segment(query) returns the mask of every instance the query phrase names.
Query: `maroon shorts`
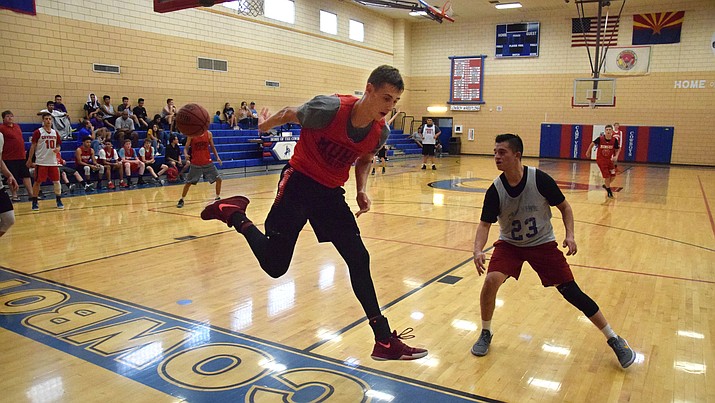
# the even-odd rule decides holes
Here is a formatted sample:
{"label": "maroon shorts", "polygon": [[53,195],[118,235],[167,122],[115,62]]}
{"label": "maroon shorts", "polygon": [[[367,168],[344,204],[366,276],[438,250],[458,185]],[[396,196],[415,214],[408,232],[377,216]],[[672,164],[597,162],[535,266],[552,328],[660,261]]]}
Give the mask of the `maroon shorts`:
{"label": "maroon shorts", "polygon": [[574,280],[572,273],[564,255],[558,248],[558,244],[554,241],[531,247],[518,247],[500,240],[494,244],[494,250],[490,260],[488,272],[494,271],[502,273],[518,280],[521,270],[524,261],[528,262],[536,272],[541,280],[543,287],[552,286],[566,283]]}
{"label": "maroon shorts", "polygon": [[43,183],[48,178],[53,182],[58,182],[60,179],[59,169],[58,166],[46,166],[36,165],[35,170],[35,182]]}
{"label": "maroon shorts", "polygon": [[597,164],[601,172],[603,178],[612,178],[616,176],[615,166],[612,160],[609,159],[608,161],[597,161]]}

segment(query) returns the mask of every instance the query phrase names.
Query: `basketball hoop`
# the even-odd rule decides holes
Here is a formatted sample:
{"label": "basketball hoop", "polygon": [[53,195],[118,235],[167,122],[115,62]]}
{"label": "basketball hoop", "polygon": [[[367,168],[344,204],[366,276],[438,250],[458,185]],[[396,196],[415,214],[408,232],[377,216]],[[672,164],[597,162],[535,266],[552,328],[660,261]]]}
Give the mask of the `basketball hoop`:
{"label": "basketball hoop", "polygon": [[591,109],[595,109],[596,105],[597,98],[595,97],[590,97],[592,98],[587,98],[589,103],[589,105]]}
{"label": "basketball hoop", "polygon": [[264,0],[239,0],[235,6],[231,7],[235,9],[238,14],[243,15],[255,17],[259,16],[264,14]]}

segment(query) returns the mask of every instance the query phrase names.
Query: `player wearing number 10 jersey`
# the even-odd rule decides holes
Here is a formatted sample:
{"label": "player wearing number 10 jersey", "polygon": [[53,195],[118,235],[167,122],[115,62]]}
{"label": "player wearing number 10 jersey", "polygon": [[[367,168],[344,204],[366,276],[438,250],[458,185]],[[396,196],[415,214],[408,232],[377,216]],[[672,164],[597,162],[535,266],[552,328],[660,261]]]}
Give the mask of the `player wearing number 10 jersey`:
{"label": "player wearing number 10 jersey", "polygon": [[[39,211],[38,197],[40,184],[49,178],[52,181],[58,209],[63,209],[64,206],[61,200],[61,191],[60,178],[58,164],[55,152],[55,148],[60,147],[61,142],[61,138],[52,127],[52,115],[48,113],[42,113],[43,126],[34,131],[31,140],[31,145],[26,163],[28,168],[35,167],[35,182],[33,186],[32,203],[32,211]],[[36,159],[33,163],[33,157]]]}
{"label": "player wearing number 10 jersey", "polygon": [[547,174],[535,168],[522,165],[523,142],[517,135],[503,134],[496,137],[494,155],[497,168],[503,172],[494,182],[485,195],[484,204],[474,243],[474,260],[479,276],[485,272],[486,255],[483,250],[492,224],[498,221],[500,228],[499,240],[494,244],[494,248],[480,296],[482,323],[482,330],[478,340],[471,349],[472,355],[483,356],[487,354],[492,339],[491,324],[498,289],[510,276],[518,280],[524,260],[528,262],[537,273],[544,287],[555,286],[565,299],[581,311],[603,333],[624,369],[635,361],[635,355],[626,342],[613,331],[596,303],[578,287],[563,253],[558,248],[551,222],[551,206],[556,206],[561,212],[566,234],[563,246],[568,248],[567,256],[578,252],[574,236],[574,219],[572,209],[553,179]]}

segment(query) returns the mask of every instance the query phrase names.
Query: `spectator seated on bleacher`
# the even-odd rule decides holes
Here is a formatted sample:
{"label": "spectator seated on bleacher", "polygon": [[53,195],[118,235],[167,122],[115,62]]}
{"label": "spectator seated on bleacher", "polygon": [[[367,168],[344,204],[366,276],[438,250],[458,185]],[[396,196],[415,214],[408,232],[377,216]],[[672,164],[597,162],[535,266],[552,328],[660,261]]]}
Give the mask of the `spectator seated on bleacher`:
{"label": "spectator seated on bleacher", "polygon": [[[165,173],[168,169],[167,165],[157,162],[155,158],[155,150],[152,146],[152,141],[148,138],[144,138],[144,146],[140,148],[138,152],[140,161],[145,165],[146,169],[150,174],[155,182],[159,182],[162,186],[165,182],[158,178]],[[158,170],[158,172],[154,171]]]}
{"label": "spectator seated on bleacher", "polygon": [[124,168],[124,173],[126,177],[127,184],[131,186],[133,185],[131,179],[132,172],[137,172],[138,176],[137,185],[141,185],[145,184],[143,177],[145,169],[145,165],[138,157],[137,152],[133,149],[131,140],[127,139],[123,142],[123,147],[117,152]]}
{"label": "spectator seated on bleacher", "polygon": [[238,124],[241,129],[248,129],[250,126],[252,117],[253,117],[251,110],[249,109],[246,101],[242,101],[239,109],[237,113]]}
{"label": "spectator seated on bleacher", "polygon": [[121,143],[122,145],[125,140],[130,140],[133,147],[138,144],[138,135],[135,130],[134,122],[129,116],[128,111],[126,108],[116,120],[115,123],[116,130],[114,135],[115,139]]}
{"label": "spectator seated on bleacher", "polygon": [[61,179],[61,184],[63,183],[67,186],[70,193],[73,193],[76,188],[76,184],[70,184],[68,176],[73,176],[79,185],[84,188],[85,192],[94,190],[91,184],[85,181],[83,177],[74,169],[66,166],[66,161],[62,157],[59,148],[56,148],[55,151],[57,162],[59,166],[59,170]]}
{"label": "spectator seated on bleacher", "polygon": [[157,125],[153,124],[151,128],[147,129],[146,138],[150,140],[152,146],[156,152],[157,155],[163,155],[163,151],[165,150],[165,147],[159,139],[158,137],[159,133],[159,129]]}
{"label": "spectator seated on bleacher", "polygon": [[118,106],[117,111],[121,114],[125,109],[126,111],[127,109],[129,118],[134,122],[135,128],[139,128],[140,127],[140,123],[138,118],[134,114],[131,104],[129,102],[129,98],[125,96],[121,98],[123,103]]}
{"label": "spectator seated on bleacher", "polygon": [[144,105],[145,100],[143,98],[139,98],[137,102],[138,102],[138,106],[134,107],[132,111],[133,111],[133,115],[137,117],[138,123],[138,128],[143,130],[148,129],[149,125],[149,121],[148,116],[146,109]]}
{"label": "spectator seated on bleacher", "polygon": [[102,112],[101,112],[99,103],[94,93],[90,93],[88,96],[88,99],[84,106],[85,114],[85,118],[89,120],[94,128],[98,129],[105,127],[102,117]]}
{"label": "spectator seated on bleacher", "polygon": [[166,103],[161,112],[161,121],[169,126],[169,130],[173,131],[173,127],[175,119],[176,111],[176,107],[172,98],[167,98]]}
{"label": "spectator seated on bleacher", "polygon": [[237,123],[237,119],[234,108],[231,106],[229,102],[226,102],[224,106],[223,113],[224,114],[226,123],[232,128],[237,129],[238,127]]}
{"label": "spectator seated on bleacher", "polygon": [[52,116],[52,127],[60,136],[62,140],[69,140],[73,139],[71,123],[67,115],[67,113],[56,110],[54,101],[46,101],[46,109],[41,110],[37,115],[40,116],[43,114],[48,113]]}
{"label": "spectator seated on bleacher", "polygon": [[100,151],[98,157],[98,162],[104,166],[106,175],[108,182],[108,188],[114,190],[115,186],[111,176],[113,170],[118,172],[120,180],[119,186],[125,188],[129,187],[127,183],[124,180],[124,175],[123,164],[117,152],[114,148],[110,139],[106,139],[103,147]]}
{"label": "spectator seated on bleacher", "polygon": [[94,149],[92,147],[92,139],[88,136],[83,136],[81,145],[75,150],[75,168],[84,174],[85,181],[89,183],[91,180],[92,173],[96,173],[97,181],[96,189],[101,189],[101,182],[105,167],[98,162]]}
{"label": "spectator seated on bleacher", "polygon": [[176,171],[177,178],[181,181],[185,180],[184,179],[184,172],[188,169],[190,165],[186,163],[181,157],[181,149],[179,144],[179,140],[177,136],[171,136],[169,145],[166,149],[165,158],[165,162],[171,171],[171,169],[177,170]]}

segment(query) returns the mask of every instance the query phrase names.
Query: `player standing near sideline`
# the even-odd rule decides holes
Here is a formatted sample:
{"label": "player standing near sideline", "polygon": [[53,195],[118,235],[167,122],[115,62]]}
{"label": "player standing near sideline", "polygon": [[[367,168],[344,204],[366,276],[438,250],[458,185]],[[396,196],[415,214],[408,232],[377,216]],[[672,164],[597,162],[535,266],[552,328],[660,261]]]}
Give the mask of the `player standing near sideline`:
{"label": "player standing near sideline", "polygon": [[[201,136],[193,137],[187,137],[187,142],[184,149],[185,162],[190,165],[190,169],[186,181],[183,188],[181,197],[177,204],[177,208],[182,208],[184,205],[184,198],[187,194],[189,189],[192,185],[196,185],[202,176],[211,184],[216,183],[215,188],[215,200],[219,200],[222,183],[222,179],[220,174],[211,159],[210,150],[213,152],[219,165],[222,165],[222,161],[219,156],[213,141],[213,137],[211,132],[207,130]],[[191,155],[188,154],[191,149]]]}
{"label": "player standing near sideline", "polygon": [[[60,177],[57,159],[55,153],[55,148],[61,146],[61,138],[52,127],[52,115],[49,113],[42,113],[43,126],[35,130],[31,139],[31,144],[26,163],[27,168],[35,167],[35,182],[32,189],[32,211],[39,211],[38,197],[40,188],[40,184],[48,178],[52,181],[55,195],[56,195],[56,205],[58,209],[65,209],[61,199],[61,190]],[[31,161],[35,156],[35,162]]]}
{"label": "player standing near sideline", "polygon": [[[0,238],[4,235],[15,222],[14,210],[12,202],[9,196],[5,191],[4,187],[0,182]],[[19,186],[18,182],[16,180],[5,164],[2,158],[2,153],[4,146],[4,136],[2,132],[0,132],[0,174],[5,177],[8,185],[12,191],[16,192]]]}
{"label": "player standing near sideline", "polygon": [[605,125],[605,134],[602,134],[597,138],[592,141],[587,149],[589,153],[596,145],[598,147],[596,153],[596,161],[605,183],[603,187],[607,192],[607,198],[614,198],[611,188],[611,184],[616,175],[615,166],[620,150],[620,144],[613,134],[613,127],[610,125]]}
{"label": "player standing near sideline", "polygon": [[423,163],[421,169],[425,170],[427,161],[430,161],[432,170],[436,170],[434,160],[436,144],[439,142],[439,136],[441,132],[440,128],[435,124],[431,118],[428,118],[425,125],[420,128],[421,140],[417,143],[422,147]]}
{"label": "player standing near sideline", "polygon": [[[378,360],[410,360],[426,356],[428,350],[406,346],[401,339],[411,338],[409,328],[400,334],[391,330],[388,321],[381,313],[370,271],[370,256],[362,241],[355,217],[369,211],[371,203],[366,188],[371,162],[375,153],[385,142],[389,132],[385,127],[384,118],[398,101],[404,89],[404,83],[398,69],[384,65],[375,69],[369,77],[363,97],[359,99],[348,95],[318,96],[299,107],[287,107],[271,116],[265,107],[259,115],[259,131],[265,132],[274,127],[289,123],[301,123],[301,134],[293,155],[281,174],[276,197],[265,223],[265,235],[246,217],[245,212],[249,200],[242,196],[236,196],[209,204],[201,214],[202,220],[219,219],[244,235],[264,271],[276,279],[287,272],[299,234],[306,222],[310,222],[319,242],[332,242],[348,266],[352,288],[364,310],[375,335],[375,342],[371,358]],[[345,200],[343,186],[347,180],[352,163],[355,163],[358,211],[354,216]]]}
{"label": "player standing near sideline", "polygon": [[[620,130],[620,124],[617,122],[613,124],[613,135],[616,139],[621,147],[622,148],[624,143],[623,142],[623,131]],[[614,162],[614,167],[617,171],[618,164],[618,162],[617,158]]]}
{"label": "player standing near sideline", "polygon": [[487,354],[492,338],[491,325],[497,293],[501,285],[510,277],[519,278],[523,262],[527,261],[537,273],[544,287],[554,286],[568,302],[580,310],[605,336],[608,344],[614,351],[622,367],[626,368],[634,362],[636,356],[626,341],[613,331],[596,303],[578,287],[563,253],[558,248],[551,222],[551,206],[556,206],[561,212],[566,234],[563,246],[568,248],[567,256],[576,254],[577,248],[574,236],[574,219],[572,209],[553,179],[547,174],[535,168],[522,165],[523,142],[518,135],[502,134],[496,137],[494,155],[497,168],[503,172],[491,185],[485,196],[481,218],[477,230],[474,245],[474,263],[480,277],[485,271],[486,256],[483,250],[487,240],[492,223],[499,221],[500,231],[499,239],[494,245],[494,249],[480,296],[482,330],[478,340],[471,349],[472,355],[483,356]]}

